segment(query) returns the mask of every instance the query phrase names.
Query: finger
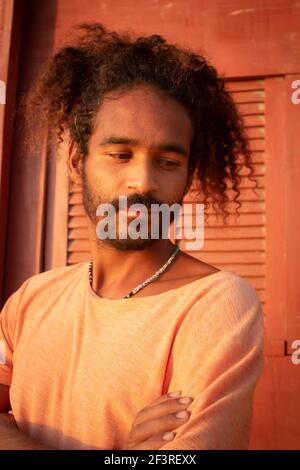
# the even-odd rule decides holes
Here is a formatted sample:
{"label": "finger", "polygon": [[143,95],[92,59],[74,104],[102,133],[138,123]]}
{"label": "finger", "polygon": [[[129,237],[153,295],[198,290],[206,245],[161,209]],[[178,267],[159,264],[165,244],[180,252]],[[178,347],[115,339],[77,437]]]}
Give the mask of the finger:
{"label": "finger", "polygon": [[176,436],[176,432],[170,432],[169,430],[169,432],[157,434],[146,440],[138,444],[134,447],[134,450],[156,450],[160,449],[163,445],[169,442],[172,442]]}
{"label": "finger", "polygon": [[154,405],[149,406],[141,410],[138,414],[136,418],[136,423],[142,423],[146,421],[176,412],[182,410],[186,409],[192,403],[193,399],[192,397],[182,397],[178,398],[168,398]]}
{"label": "finger", "polygon": [[169,392],[160,396],[148,405],[146,406],[149,407],[154,406],[159,403],[163,402],[171,398],[178,398],[181,396],[182,392],[183,391],[176,391],[172,392]]}
{"label": "finger", "polygon": [[155,406],[168,400],[170,400],[170,398],[176,397],[180,397],[182,392],[180,391],[176,391],[174,392],[169,392],[156,398],[156,399],[147,405],[138,412],[136,419],[138,421],[140,421],[143,416],[148,414],[146,410],[147,410]]}
{"label": "finger", "polygon": [[158,434],[162,434],[166,432],[174,430],[189,420],[191,413],[186,410],[181,410],[179,415],[176,414],[179,412],[169,414],[140,423],[136,424],[134,428],[133,440],[136,444],[144,441]]}

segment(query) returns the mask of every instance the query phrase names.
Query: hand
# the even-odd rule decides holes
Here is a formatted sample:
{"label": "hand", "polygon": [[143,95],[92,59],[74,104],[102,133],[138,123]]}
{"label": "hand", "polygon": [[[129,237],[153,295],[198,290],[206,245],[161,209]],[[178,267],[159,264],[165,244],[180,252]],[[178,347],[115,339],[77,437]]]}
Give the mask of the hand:
{"label": "hand", "polygon": [[[180,396],[181,392],[177,392],[176,398],[172,397],[172,393],[163,395],[138,412],[126,441],[121,450],[157,450],[175,437],[176,433],[172,431],[188,421],[190,414],[186,409],[194,399],[190,397],[181,397],[186,399],[187,403],[180,403]],[[179,412],[183,412],[184,417],[178,417],[174,416]]]}

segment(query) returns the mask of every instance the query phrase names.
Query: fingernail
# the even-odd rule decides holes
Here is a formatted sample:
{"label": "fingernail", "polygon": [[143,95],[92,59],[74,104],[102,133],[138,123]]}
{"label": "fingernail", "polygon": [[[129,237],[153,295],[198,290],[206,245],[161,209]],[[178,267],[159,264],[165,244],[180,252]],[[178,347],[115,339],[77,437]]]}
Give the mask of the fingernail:
{"label": "fingernail", "polygon": [[171,397],[176,397],[180,395],[181,395],[182,392],[180,391],[174,391],[176,392],[172,392],[168,393],[168,396]]}
{"label": "fingernail", "polygon": [[184,410],[184,411],[177,412],[175,415],[177,418],[186,418],[188,416],[188,412]]}
{"label": "fingernail", "polygon": [[193,402],[193,398],[189,397],[182,397],[184,398],[180,398],[179,401],[179,402],[183,404],[187,404],[191,402],[192,400]]}
{"label": "fingernail", "polygon": [[175,435],[173,432],[166,432],[162,437],[163,440],[168,440],[166,441],[173,439]]}

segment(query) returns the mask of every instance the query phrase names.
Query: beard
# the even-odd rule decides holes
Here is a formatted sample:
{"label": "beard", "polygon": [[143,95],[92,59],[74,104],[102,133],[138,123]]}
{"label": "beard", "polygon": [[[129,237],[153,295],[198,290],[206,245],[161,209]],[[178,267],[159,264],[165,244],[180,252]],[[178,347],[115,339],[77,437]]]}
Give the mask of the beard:
{"label": "beard", "polygon": [[[162,224],[162,214],[159,212],[159,217],[158,238],[150,238],[152,237],[133,239],[129,237],[129,236],[125,239],[119,237],[119,226],[116,227],[116,238],[112,238],[100,239],[97,235],[96,242],[99,247],[103,246],[104,243],[120,251],[131,251],[144,250],[153,245],[163,238],[164,234]],[[84,168],[83,167],[82,176],[82,180],[83,202],[84,208],[87,215],[95,227],[95,233],[96,231],[96,227],[99,221],[99,216],[96,215],[97,209],[100,204],[109,203],[116,209],[116,219],[118,219],[117,215],[119,214],[119,198],[115,198],[110,201],[105,201],[96,193],[90,188]],[[156,204],[161,205],[166,203],[157,199],[150,194],[140,194],[136,193],[131,195],[127,196],[127,206],[129,209],[132,204],[143,204],[147,209],[150,214],[148,218],[148,234],[150,230],[151,218],[151,205]],[[170,223],[172,223],[175,217],[174,212],[170,211]],[[183,195],[176,203],[181,205],[183,200]]]}

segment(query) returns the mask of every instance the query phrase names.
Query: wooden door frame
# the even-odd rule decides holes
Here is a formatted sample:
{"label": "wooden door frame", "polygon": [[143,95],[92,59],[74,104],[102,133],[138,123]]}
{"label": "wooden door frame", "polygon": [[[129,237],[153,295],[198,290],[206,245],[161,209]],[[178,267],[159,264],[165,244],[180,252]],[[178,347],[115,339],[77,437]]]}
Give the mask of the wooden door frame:
{"label": "wooden door frame", "polygon": [[1,22],[3,27],[0,31],[0,80],[4,81],[6,88],[6,100],[5,104],[0,104],[0,307],[3,302],[3,281],[5,266],[7,227],[8,204],[10,188],[10,173],[13,150],[13,117],[15,108],[19,65],[19,60],[21,37],[24,4],[23,0],[3,0],[0,13]]}
{"label": "wooden door frame", "polygon": [[[5,256],[1,257],[2,261],[2,304],[29,276],[44,271],[45,241],[45,225],[47,201],[47,135],[43,137],[36,152],[24,146],[23,123],[20,115],[13,122],[11,118],[16,106],[17,99],[10,103],[10,115],[6,113],[2,129],[9,125],[10,133],[5,133],[5,165],[10,165],[10,172],[6,176],[2,188],[6,187],[7,198],[2,198],[5,214],[5,225],[2,230],[2,238],[5,231],[5,238],[3,242]],[[13,2],[16,6],[16,12],[12,18],[12,31],[17,30],[16,35],[20,42],[14,40],[14,35],[8,36],[3,46],[7,47],[11,40],[13,45],[8,56],[13,65],[13,69],[7,71],[8,76],[16,98],[26,91],[38,73],[42,64],[40,53],[36,46],[37,40],[45,58],[52,53],[54,38],[45,27],[46,24],[52,34],[55,29],[56,0],[52,0],[43,4],[37,0],[27,0],[23,9],[19,8],[23,0]],[[14,50],[19,44],[20,57],[18,71],[16,69],[17,63]],[[7,0],[7,4],[13,3]]]}
{"label": "wooden door frame", "polygon": [[293,104],[291,100],[292,90],[291,83],[298,75],[290,74],[284,76],[266,79],[266,211],[266,278],[267,283],[266,320],[267,339],[266,346],[266,354],[270,356],[281,356],[291,354],[291,343],[296,339],[300,339],[300,319],[299,315],[300,287],[300,219],[299,214],[300,202],[300,148],[298,140],[300,133],[300,105]]}

